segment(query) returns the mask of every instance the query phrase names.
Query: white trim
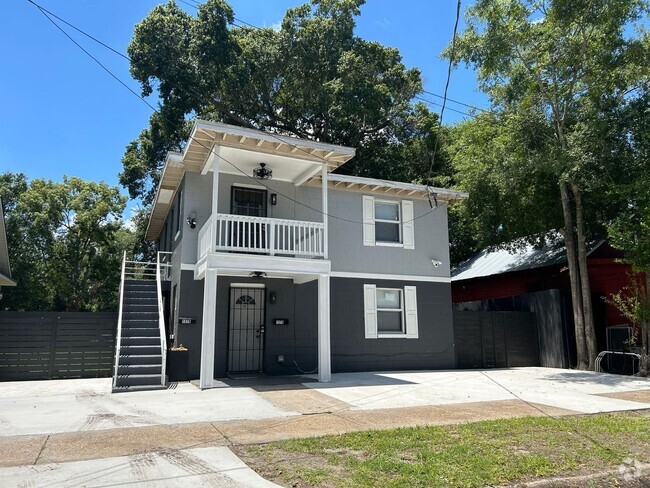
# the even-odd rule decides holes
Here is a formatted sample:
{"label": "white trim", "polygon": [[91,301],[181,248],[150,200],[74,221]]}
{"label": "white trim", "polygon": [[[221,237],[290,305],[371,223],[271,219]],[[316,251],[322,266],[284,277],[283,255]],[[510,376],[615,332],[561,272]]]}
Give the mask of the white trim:
{"label": "white trim", "polygon": [[230,288],[259,288],[261,289],[266,288],[266,284],[252,283],[233,283],[229,284]]}
{"label": "white trim", "polygon": [[469,198],[469,193],[461,191],[447,189],[436,187],[429,187],[422,185],[363,177],[352,176],[333,173],[330,173],[330,182],[349,183],[361,185],[372,185],[378,188],[400,189],[408,191],[422,192],[427,193],[430,189],[441,199],[455,199],[460,200]]}
{"label": "white trim", "polygon": [[409,338],[406,333],[384,333],[378,332],[376,338],[381,339],[387,338],[394,339],[405,339]]}
{"label": "white trim", "polygon": [[236,183],[232,183],[231,187],[249,188],[252,189],[260,189],[268,191],[269,189],[268,187],[261,185],[254,184]]}
{"label": "white trim", "polygon": [[402,243],[383,241],[375,241],[375,246],[380,247],[387,247],[404,248],[404,244]]}
{"label": "white trim", "polygon": [[196,268],[196,264],[186,263],[181,263],[180,267],[181,271],[195,271]]}
{"label": "white trim", "polygon": [[318,378],[319,382],[331,382],[331,365],[330,310],[330,277],[327,275],[322,275],[318,277]]}
{"label": "white trim", "polygon": [[177,241],[180,236],[181,233],[180,228],[176,233],[174,238],[174,242]]}
{"label": "white trim", "polygon": [[[374,292],[389,291],[396,291],[399,295],[399,308],[380,308],[376,297],[377,330],[377,337],[398,336],[406,336],[406,329],[404,297],[404,290],[400,288],[394,288],[376,287]],[[390,331],[390,332],[381,332],[378,325],[380,312],[399,313],[400,319],[401,332]]]}
{"label": "white trim", "polygon": [[333,278],[357,278],[361,279],[384,280],[416,281],[429,282],[451,283],[451,277],[446,277],[426,276],[414,275],[380,274],[372,273],[350,272],[344,271],[332,271],[329,275]]}

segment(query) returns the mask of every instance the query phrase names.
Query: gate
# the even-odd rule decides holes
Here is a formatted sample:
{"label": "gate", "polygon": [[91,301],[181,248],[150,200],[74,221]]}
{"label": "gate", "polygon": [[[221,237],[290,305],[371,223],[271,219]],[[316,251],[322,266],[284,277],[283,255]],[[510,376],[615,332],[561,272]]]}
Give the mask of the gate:
{"label": "gate", "polygon": [[540,365],[536,314],[527,312],[479,312],[455,311],[453,315],[457,368],[491,368],[536,366]]}
{"label": "gate", "polygon": [[108,377],[112,375],[117,313],[53,312],[0,312],[0,381]]}

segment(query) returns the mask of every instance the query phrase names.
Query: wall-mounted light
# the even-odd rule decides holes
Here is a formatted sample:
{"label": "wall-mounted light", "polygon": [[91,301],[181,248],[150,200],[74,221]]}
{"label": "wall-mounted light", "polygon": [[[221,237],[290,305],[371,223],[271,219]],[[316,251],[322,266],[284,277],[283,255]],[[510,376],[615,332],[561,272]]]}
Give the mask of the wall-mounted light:
{"label": "wall-mounted light", "polygon": [[191,229],[195,229],[197,224],[196,217],[196,213],[191,213],[187,218],[186,220]]}
{"label": "wall-mounted light", "polygon": [[272,290],[269,294],[269,303],[274,305],[275,304],[277,303],[277,293],[273,291]]}
{"label": "wall-mounted light", "polygon": [[278,200],[278,196],[276,193],[272,193],[270,196],[271,205],[277,205]]}

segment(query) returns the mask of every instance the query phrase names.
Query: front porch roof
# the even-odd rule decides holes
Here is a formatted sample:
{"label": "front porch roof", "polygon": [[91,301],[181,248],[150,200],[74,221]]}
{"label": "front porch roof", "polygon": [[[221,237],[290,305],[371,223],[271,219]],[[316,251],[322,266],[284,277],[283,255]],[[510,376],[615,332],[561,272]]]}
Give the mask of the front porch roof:
{"label": "front porch roof", "polygon": [[200,172],[204,174],[213,170],[213,164],[218,158],[219,172],[252,177],[253,168],[258,167],[262,162],[267,163],[274,172],[274,180],[291,182],[298,186],[303,184],[317,173],[321,172],[323,165],[331,172],[354,157],[356,150],[348,147],[264,132],[221,123],[197,120],[182,153],[169,152],[166,157],[148,226],[146,237],[149,241],[156,239],[161,231],[177,190],[186,172]]}

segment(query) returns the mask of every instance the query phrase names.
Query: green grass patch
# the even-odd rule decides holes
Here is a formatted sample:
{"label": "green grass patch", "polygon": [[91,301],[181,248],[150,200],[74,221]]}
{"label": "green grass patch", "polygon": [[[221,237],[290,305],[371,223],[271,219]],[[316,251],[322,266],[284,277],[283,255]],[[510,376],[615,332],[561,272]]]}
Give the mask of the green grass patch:
{"label": "green grass patch", "polygon": [[291,440],[262,445],[242,447],[238,453],[264,477],[288,486],[365,487],[427,487],[432,486],[473,487],[504,484],[533,479],[594,473],[616,468],[628,457],[643,462],[650,461],[650,416],[646,413],[619,413],[558,418],[530,417],[497,420],[450,426],[436,426],[377,431],[364,431],[335,436]]}

